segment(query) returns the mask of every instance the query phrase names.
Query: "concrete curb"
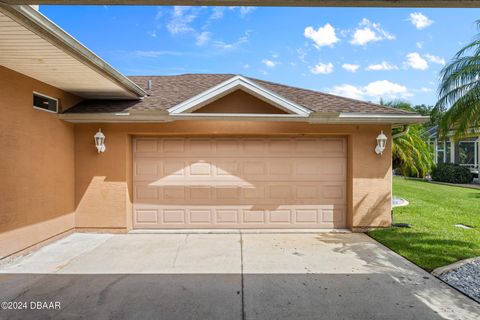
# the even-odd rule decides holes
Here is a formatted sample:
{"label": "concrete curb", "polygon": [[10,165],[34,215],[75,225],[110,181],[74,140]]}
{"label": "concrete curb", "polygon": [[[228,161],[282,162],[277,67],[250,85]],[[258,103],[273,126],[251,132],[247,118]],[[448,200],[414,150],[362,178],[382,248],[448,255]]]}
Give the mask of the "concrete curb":
{"label": "concrete curb", "polygon": [[432,271],[431,274],[437,277],[441,276],[443,274],[457,269],[467,264],[477,260],[480,259],[480,257],[472,257],[474,258],[470,258],[458,261],[449,265],[437,268]]}

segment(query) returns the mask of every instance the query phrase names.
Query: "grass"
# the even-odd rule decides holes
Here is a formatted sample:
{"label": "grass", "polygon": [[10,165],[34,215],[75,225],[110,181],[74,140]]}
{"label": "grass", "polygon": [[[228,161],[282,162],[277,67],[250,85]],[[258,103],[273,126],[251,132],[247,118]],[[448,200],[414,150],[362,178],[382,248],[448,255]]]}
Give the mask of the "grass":
{"label": "grass", "polygon": [[[417,180],[411,180],[395,177],[393,181],[393,195],[409,200],[410,206],[394,208],[394,222],[410,223],[412,228],[396,228],[371,230],[368,234],[381,243],[428,271],[450,264],[463,259],[480,256],[480,190],[436,184]],[[474,227],[473,229],[464,229],[453,226],[456,224],[462,224]]]}

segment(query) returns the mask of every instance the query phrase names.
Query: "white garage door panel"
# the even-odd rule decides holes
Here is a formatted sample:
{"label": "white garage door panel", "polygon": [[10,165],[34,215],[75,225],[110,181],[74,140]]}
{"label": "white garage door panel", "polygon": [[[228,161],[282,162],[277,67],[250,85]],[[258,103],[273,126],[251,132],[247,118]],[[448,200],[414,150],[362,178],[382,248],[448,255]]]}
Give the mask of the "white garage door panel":
{"label": "white garage door panel", "polygon": [[134,228],[345,228],[346,204],[346,140],[341,138],[134,138],[133,192],[134,196]]}

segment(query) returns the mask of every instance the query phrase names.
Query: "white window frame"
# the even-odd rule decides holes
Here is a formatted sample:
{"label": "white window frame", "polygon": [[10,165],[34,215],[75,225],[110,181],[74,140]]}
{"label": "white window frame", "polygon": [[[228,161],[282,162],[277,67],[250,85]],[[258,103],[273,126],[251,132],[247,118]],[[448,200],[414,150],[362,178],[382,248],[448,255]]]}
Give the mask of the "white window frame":
{"label": "white window frame", "polygon": [[446,158],[446,140],[443,140],[443,148],[439,149],[438,139],[436,137],[435,139],[435,150],[434,159],[435,163],[438,163],[438,152],[443,152],[443,163],[447,163]]}
{"label": "white window frame", "polygon": [[478,168],[479,163],[478,162],[478,151],[479,139],[475,139],[477,140],[465,141],[459,140],[458,143],[460,146],[460,143],[473,143],[474,145],[474,163],[472,164],[461,164],[459,163],[460,166],[464,166],[470,168],[474,168],[474,169]]}
{"label": "white window frame", "polygon": [[37,107],[32,103],[33,108],[37,110],[40,110],[51,113],[58,114],[59,108],[59,99],[49,96],[45,94],[34,91],[33,91],[32,95],[32,99],[34,94],[35,95],[40,96],[45,98],[54,100],[56,103],[56,111],[49,110],[44,108]]}

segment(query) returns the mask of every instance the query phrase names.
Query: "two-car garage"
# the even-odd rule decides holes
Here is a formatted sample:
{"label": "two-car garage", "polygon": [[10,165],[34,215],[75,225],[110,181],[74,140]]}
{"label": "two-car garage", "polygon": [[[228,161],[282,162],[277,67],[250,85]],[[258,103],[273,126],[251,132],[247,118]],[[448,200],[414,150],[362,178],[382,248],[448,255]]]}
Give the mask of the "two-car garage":
{"label": "two-car garage", "polygon": [[212,229],[252,228],[256,229],[303,228],[346,228],[346,218],[347,140],[342,137],[317,137],[313,136],[281,137],[204,137],[137,137],[133,139],[133,228],[152,229],[193,229],[197,228]]}

